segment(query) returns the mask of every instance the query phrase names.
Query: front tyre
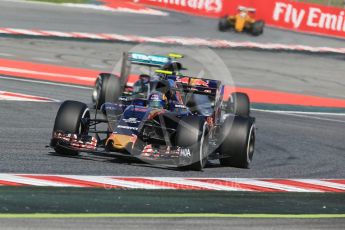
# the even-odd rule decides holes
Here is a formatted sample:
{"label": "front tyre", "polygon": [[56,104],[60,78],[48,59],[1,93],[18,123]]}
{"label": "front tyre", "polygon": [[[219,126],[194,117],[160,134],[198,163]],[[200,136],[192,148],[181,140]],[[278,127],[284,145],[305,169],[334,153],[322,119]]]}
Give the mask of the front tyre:
{"label": "front tyre", "polygon": [[220,161],[221,166],[229,166],[241,168],[249,168],[251,162],[253,157],[255,145],[255,128],[254,119],[249,117],[229,116],[224,122],[221,129],[221,138],[222,142],[219,147]]}
{"label": "front tyre", "polygon": [[231,94],[231,100],[228,101],[228,107],[230,107],[229,110],[231,110],[233,114],[240,116],[247,117],[251,116],[250,115],[250,100],[247,94],[238,92],[236,92]]}
{"label": "front tyre", "polygon": [[92,100],[95,105],[96,109],[100,109],[103,104],[107,102],[117,102],[122,93],[122,89],[121,85],[120,78],[115,75],[108,73],[101,73],[97,80],[96,80],[92,95]]}
{"label": "front tyre", "polygon": [[231,27],[229,22],[228,20],[228,16],[224,16],[226,17],[220,18],[218,25],[218,30],[222,32],[226,31],[227,30],[231,28],[229,27]]}
{"label": "front tyre", "polygon": [[[76,101],[64,101],[61,105],[56,116],[53,131],[53,133],[58,132],[62,132],[66,134],[88,135],[88,126],[87,121],[90,117],[90,113],[88,108],[86,104]],[[74,155],[78,155],[78,151],[69,150],[59,147],[56,143],[52,143],[52,147],[53,146],[56,153],[63,154]]]}
{"label": "front tyre", "polygon": [[263,34],[264,27],[265,25],[264,21],[260,20],[259,20],[255,22],[254,22],[252,26],[251,33],[254,36],[258,36],[262,34]]}
{"label": "front tyre", "polygon": [[206,122],[201,118],[193,116],[189,116],[187,117],[183,117],[179,122],[176,132],[176,145],[180,147],[184,151],[190,153],[190,160],[191,158],[190,164],[186,168],[197,171],[200,171],[206,166],[208,154],[208,127]]}

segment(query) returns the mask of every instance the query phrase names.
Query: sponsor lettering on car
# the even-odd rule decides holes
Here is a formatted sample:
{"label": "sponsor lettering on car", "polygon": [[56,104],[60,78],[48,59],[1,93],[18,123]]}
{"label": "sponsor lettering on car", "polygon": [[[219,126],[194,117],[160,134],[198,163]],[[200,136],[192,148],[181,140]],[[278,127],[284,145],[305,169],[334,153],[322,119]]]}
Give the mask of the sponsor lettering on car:
{"label": "sponsor lettering on car", "polygon": [[116,127],[123,129],[134,130],[138,130],[138,127],[134,127],[121,125],[119,125]]}
{"label": "sponsor lettering on car", "polygon": [[142,122],[141,121],[134,117],[126,119],[122,119],[124,122],[134,124]]}

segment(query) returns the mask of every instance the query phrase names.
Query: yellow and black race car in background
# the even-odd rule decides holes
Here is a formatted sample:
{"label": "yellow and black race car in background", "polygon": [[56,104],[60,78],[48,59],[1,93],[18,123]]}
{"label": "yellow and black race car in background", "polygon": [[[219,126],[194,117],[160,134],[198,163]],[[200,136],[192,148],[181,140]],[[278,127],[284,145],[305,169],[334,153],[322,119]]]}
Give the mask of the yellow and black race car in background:
{"label": "yellow and black race car in background", "polygon": [[233,29],[237,32],[241,32],[245,31],[250,33],[255,36],[257,36],[262,35],[265,24],[263,20],[257,20],[252,17],[251,14],[253,14],[257,11],[254,9],[241,6],[238,9],[239,12],[236,15],[232,16],[228,16],[228,15],[220,19],[218,26],[219,30],[222,31]]}

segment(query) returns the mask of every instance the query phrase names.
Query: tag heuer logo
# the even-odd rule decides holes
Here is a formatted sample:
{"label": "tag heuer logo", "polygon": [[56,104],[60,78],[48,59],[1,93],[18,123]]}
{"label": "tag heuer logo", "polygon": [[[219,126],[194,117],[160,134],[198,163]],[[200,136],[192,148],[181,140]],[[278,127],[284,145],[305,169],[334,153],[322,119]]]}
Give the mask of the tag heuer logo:
{"label": "tag heuer logo", "polygon": [[129,118],[127,119],[123,119],[123,121],[125,121],[127,123],[136,123],[141,122],[136,119],[138,118]]}

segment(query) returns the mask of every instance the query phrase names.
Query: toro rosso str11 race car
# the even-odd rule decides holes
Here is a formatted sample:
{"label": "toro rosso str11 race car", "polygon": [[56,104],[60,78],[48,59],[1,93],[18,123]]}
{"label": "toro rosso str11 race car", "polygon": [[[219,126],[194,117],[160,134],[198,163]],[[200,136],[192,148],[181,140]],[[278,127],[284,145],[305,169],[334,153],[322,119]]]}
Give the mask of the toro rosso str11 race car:
{"label": "toro rosso str11 race car", "polygon": [[[203,170],[208,160],[219,159],[221,166],[248,168],[253,158],[255,141],[255,118],[250,116],[250,104],[248,96],[243,93],[232,93],[228,101],[223,99],[224,87],[221,82],[217,80],[197,78],[181,74],[182,64],[176,61],[177,57],[160,58],[163,56],[128,53],[124,53],[123,58],[121,76],[109,74],[101,74],[96,82],[93,97],[94,106],[88,107],[85,103],[74,101],[64,101],[57,112],[50,145],[59,154],[77,155],[81,152],[96,153],[110,153],[116,157],[131,157],[148,163],[168,165],[195,170]],[[159,67],[150,75],[143,75],[132,85],[127,84],[128,75],[131,64],[138,64]]]}

